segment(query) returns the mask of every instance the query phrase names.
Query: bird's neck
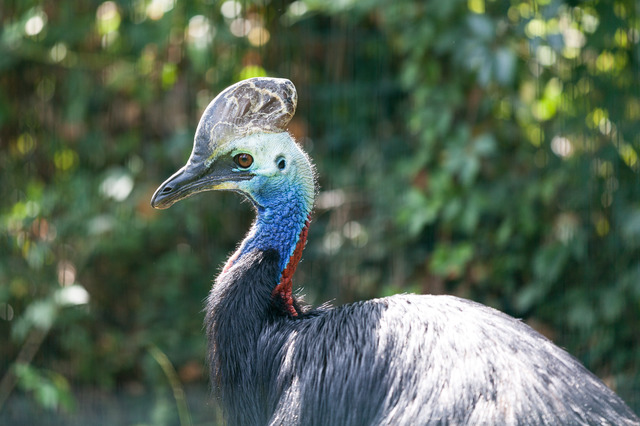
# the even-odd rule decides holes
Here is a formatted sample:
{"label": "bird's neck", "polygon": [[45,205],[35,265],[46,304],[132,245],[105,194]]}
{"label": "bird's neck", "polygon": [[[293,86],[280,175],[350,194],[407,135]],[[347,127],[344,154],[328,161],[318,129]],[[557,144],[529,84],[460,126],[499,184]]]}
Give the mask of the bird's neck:
{"label": "bird's neck", "polygon": [[[207,305],[205,322],[209,343],[209,357],[211,381],[224,409],[231,407],[238,407],[242,401],[242,417],[255,419],[245,424],[266,424],[266,418],[259,422],[259,407],[263,404],[260,384],[269,379],[266,375],[267,370],[260,362],[265,353],[258,351],[257,343],[265,327],[273,318],[274,314],[282,318],[271,302],[272,290],[280,274],[279,269],[280,257],[274,248],[264,251],[254,250],[238,256],[229,268],[218,276],[209,296]],[[230,421],[230,424],[244,424],[238,421]],[[269,360],[276,359],[270,355]]]}
{"label": "bird's neck", "polygon": [[284,310],[293,316],[299,315],[294,305],[292,286],[292,278],[302,255],[305,246],[310,219],[311,208],[306,197],[301,196],[298,191],[287,191],[278,203],[274,203],[266,207],[261,206],[257,207],[257,217],[248,235],[234,255],[230,258],[224,268],[223,273],[244,256],[256,250],[263,251],[273,249],[279,254],[279,282],[274,282],[272,297],[282,303]]}

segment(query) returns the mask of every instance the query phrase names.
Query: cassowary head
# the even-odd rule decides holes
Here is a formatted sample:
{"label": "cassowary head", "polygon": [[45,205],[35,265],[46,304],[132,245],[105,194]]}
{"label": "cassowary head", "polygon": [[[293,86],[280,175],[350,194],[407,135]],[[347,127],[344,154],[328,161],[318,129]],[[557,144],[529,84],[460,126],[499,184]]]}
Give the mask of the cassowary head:
{"label": "cassowary head", "polygon": [[308,158],[285,129],[296,111],[297,94],[293,83],[286,79],[264,78],[252,78],[234,84],[219,94],[208,106],[203,114],[196,131],[192,153],[186,165],[164,182],[156,191],[151,201],[152,207],[163,209],[195,193],[208,190],[229,190],[242,193],[250,199],[259,211],[287,203],[295,196],[310,209],[313,202],[314,188],[313,168]]}

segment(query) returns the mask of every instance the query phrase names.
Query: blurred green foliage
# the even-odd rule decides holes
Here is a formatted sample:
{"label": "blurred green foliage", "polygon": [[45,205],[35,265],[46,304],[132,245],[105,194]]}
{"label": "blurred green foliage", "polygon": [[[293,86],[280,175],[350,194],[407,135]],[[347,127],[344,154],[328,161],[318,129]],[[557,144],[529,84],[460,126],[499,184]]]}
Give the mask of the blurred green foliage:
{"label": "blurred green foliage", "polygon": [[219,1],[215,0],[29,1],[0,4],[0,253],[0,399],[24,391],[45,408],[73,410],[72,389],[88,387],[134,395],[153,394],[159,402],[145,418],[156,424],[178,422],[177,410],[166,413],[174,389],[148,350],[162,347],[183,383],[206,383],[201,309],[215,273],[251,223],[252,211],[230,194],[202,195],[158,213],[149,208],[149,198],[159,183],[185,162],[200,112],[220,90],[240,79],[258,75],[289,77],[297,86],[301,100],[290,130],[317,162],[321,189],[305,255],[296,280],[313,303],[335,298],[336,304],[405,291],[458,294],[492,306],[523,319],[574,354],[640,411],[640,104],[639,58],[640,22],[633,1],[487,0],[411,1]]}

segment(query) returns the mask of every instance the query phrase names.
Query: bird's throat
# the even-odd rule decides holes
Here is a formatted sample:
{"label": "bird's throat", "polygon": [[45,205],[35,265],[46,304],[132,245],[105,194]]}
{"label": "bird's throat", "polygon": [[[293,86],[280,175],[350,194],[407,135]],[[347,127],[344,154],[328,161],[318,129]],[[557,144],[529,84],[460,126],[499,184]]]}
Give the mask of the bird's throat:
{"label": "bird's throat", "polygon": [[284,303],[285,308],[290,315],[297,317],[298,313],[293,303],[292,278],[299,263],[306,243],[310,221],[308,217],[299,236],[295,249],[281,275],[281,279],[279,283],[273,290],[272,295],[275,298],[280,298]]}
{"label": "bird's throat", "polygon": [[[227,274],[240,259],[256,250],[263,251],[275,249],[280,256],[280,272],[279,280],[275,282],[271,295],[272,300],[284,313],[294,317],[298,316],[299,312],[293,296],[292,279],[301,258],[306,243],[310,221],[309,208],[303,216],[298,216],[302,209],[278,209],[276,214],[269,214],[265,212],[259,212],[257,220],[249,234],[238,249],[228,260],[221,274]],[[291,222],[298,222],[298,226],[290,226]]]}

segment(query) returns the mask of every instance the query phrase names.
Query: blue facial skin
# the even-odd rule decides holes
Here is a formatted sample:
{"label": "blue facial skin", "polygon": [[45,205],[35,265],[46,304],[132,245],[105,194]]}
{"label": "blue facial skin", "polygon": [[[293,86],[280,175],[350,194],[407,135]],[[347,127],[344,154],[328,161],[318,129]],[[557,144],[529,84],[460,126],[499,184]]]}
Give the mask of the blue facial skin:
{"label": "blue facial skin", "polygon": [[285,269],[297,245],[301,232],[304,227],[311,209],[302,193],[301,186],[289,181],[288,176],[282,176],[277,179],[271,179],[261,176],[256,176],[250,182],[253,190],[250,194],[246,194],[253,202],[257,211],[257,217],[247,239],[245,239],[240,251],[240,257],[255,250],[276,249],[280,255],[279,267],[281,271]]}

